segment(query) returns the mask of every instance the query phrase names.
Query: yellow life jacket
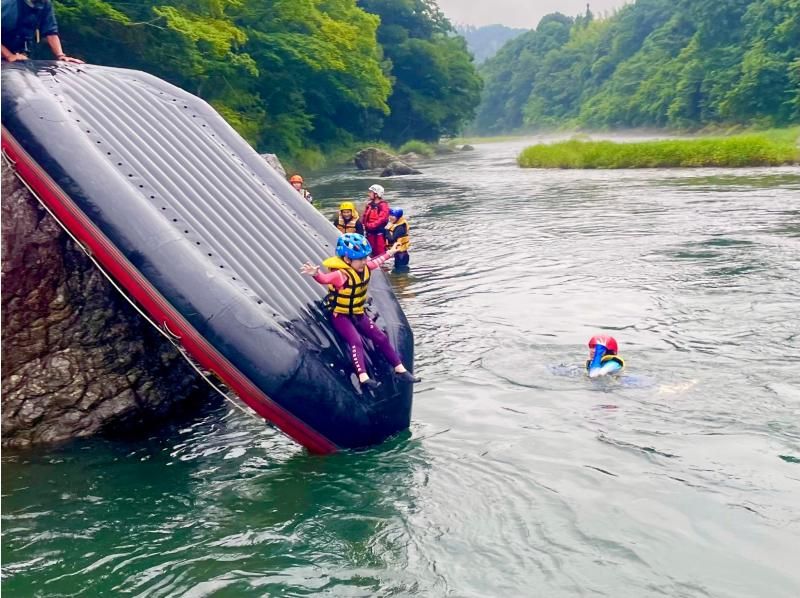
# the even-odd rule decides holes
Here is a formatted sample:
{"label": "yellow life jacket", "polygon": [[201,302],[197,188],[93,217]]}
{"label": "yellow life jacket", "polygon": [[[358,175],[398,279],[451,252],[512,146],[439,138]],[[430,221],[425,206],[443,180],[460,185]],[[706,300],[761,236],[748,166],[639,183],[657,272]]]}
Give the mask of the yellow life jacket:
{"label": "yellow life jacket", "polygon": [[359,220],[357,212],[354,212],[353,215],[349,221],[345,221],[339,211],[338,220],[335,226],[342,234],[349,233],[356,233],[357,231],[356,226]]}
{"label": "yellow life jacket", "polygon": [[326,306],[332,311],[339,314],[354,315],[363,314],[367,297],[367,289],[370,277],[370,270],[366,266],[360,274],[342,259],[338,257],[329,257],[322,264],[330,270],[342,270],[346,275],[348,280],[345,286],[338,290],[332,285],[328,285],[328,294],[326,298]]}
{"label": "yellow life jacket", "polygon": [[404,252],[409,250],[410,244],[410,226],[404,216],[393,223],[389,223],[386,228],[387,232],[392,234],[395,228],[401,225],[406,225],[406,234],[393,240],[398,243],[398,251]]}
{"label": "yellow life jacket", "polygon": [[[621,368],[624,368],[624,360],[617,355],[603,355],[601,358],[601,366],[610,361],[615,361],[619,364]],[[587,359],[586,366],[588,368],[591,362],[591,361]]]}

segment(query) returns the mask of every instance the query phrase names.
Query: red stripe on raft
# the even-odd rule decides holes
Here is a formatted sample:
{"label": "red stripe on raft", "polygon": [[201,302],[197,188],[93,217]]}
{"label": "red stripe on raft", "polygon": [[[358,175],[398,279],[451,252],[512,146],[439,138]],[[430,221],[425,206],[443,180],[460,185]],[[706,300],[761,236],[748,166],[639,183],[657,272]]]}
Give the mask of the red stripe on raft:
{"label": "red stripe on raft", "polygon": [[93,255],[103,266],[143,307],[154,320],[166,323],[171,331],[180,336],[181,345],[204,367],[215,372],[244,402],[261,416],[274,424],[289,436],[315,454],[329,454],[340,450],[334,443],[272,400],[255,385],[219,352],[176,310],[169,303],[85,215],[71,199],[27,153],[3,126],[2,131],[2,148],[11,160],[16,163],[16,170],[71,233],[90,249]]}

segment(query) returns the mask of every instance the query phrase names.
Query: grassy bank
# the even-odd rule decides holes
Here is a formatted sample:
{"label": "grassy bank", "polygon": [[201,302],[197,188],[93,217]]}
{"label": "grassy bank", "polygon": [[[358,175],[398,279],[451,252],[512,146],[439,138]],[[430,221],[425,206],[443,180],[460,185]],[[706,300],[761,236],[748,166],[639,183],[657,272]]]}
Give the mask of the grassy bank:
{"label": "grassy bank", "polygon": [[521,167],[534,168],[598,168],[602,169],[670,167],[732,167],[784,165],[800,162],[800,150],[797,145],[800,126],[731,136],[621,143],[609,141],[588,141],[572,140],[550,144],[540,144],[528,147],[518,156],[518,163]]}

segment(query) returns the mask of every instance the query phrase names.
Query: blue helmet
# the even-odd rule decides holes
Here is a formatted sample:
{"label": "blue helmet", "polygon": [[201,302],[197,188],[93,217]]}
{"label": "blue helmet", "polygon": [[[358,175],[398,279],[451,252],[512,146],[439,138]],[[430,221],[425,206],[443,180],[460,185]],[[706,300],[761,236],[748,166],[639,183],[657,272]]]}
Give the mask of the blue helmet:
{"label": "blue helmet", "polygon": [[350,259],[363,259],[369,256],[372,250],[371,246],[367,239],[362,235],[357,233],[347,233],[338,238],[336,249],[336,255],[339,257],[346,257]]}
{"label": "blue helmet", "polygon": [[399,218],[403,216],[404,212],[402,208],[393,208],[389,210],[389,215],[393,216],[394,217]]}

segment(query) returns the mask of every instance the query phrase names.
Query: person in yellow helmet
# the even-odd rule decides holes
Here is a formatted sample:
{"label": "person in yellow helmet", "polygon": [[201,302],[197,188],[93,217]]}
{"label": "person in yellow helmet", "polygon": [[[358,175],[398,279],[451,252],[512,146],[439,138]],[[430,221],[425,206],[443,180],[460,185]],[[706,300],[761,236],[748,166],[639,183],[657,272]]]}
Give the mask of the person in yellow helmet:
{"label": "person in yellow helmet", "polygon": [[298,174],[293,174],[289,179],[290,184],[298,191],[304,199],[310,203],[314,202],[311,194],[308,190],[303,187],[304,183],[303,177]]}
{"label": "person in yellow helmet", "polygon": [[364,228],[361,222],[357,211],[353,202],[349,201],[345,201],[340,204],[338,213],[333,217],[332,222],[342,234],[353,233],[364,234]]}

